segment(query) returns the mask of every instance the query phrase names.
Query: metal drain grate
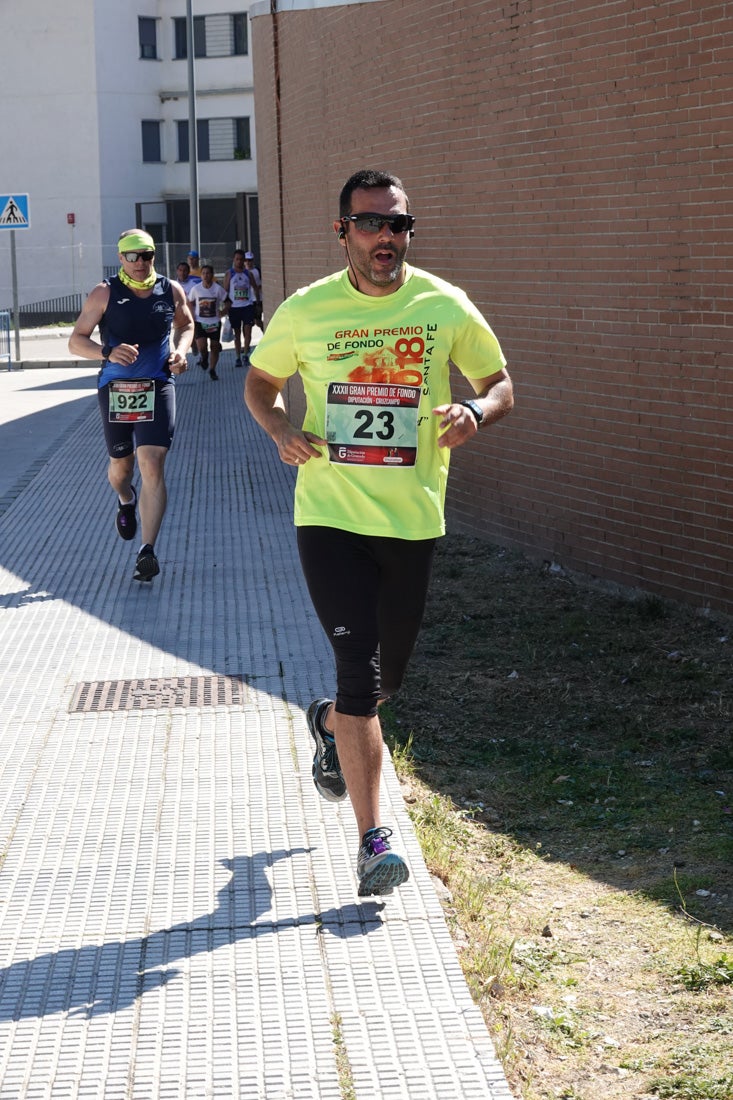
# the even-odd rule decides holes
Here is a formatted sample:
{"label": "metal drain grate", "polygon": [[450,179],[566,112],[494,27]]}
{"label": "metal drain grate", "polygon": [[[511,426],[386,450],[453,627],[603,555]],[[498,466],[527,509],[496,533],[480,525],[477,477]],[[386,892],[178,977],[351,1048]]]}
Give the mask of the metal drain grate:
{"label": "metal drain grate", "polygon": [[234,706],[243,704],[246,700],[246,678],[242,676],[209,675],[209,676],[100,681],[79,683],[76,687],[69,708],[70,712],[92,712],[172,708],[196,708],[227,705]]}

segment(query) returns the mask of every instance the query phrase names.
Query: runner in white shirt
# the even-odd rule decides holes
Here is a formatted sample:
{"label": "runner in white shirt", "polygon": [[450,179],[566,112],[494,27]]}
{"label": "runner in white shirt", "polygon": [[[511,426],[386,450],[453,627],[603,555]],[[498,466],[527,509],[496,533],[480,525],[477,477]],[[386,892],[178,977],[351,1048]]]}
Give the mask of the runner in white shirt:
{"label": "runner in white shirt", "polygon": [[188,293],[188,299],[193,308],[195,327],[195,342],[201,357],[199,364],[203,370],[208,370],[211,380],[218,380],[216,368],[221,351],[221,317],[227,314],[229,307],[229,299],[223,287],[214,280],[214,271],[212,265],[204,265],[201,269],[201,282],[193,286]]}

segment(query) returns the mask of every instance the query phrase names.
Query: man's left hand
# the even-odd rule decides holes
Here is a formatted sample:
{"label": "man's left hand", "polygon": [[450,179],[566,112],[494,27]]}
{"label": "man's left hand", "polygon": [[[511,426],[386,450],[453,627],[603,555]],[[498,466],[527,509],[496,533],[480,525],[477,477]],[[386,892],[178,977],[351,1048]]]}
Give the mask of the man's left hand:
{"label": "man's left hand", "polygon": [[438,445],[452,449],[464,443],[475,435],[478,430],[476,418],[466,406],[456,403],[437,407],[432,410],[433,415],[440,417],[439,432]]}
{"label": "man's left hand", "polygon": [[180,375],[186,371],[188,366],[186,357],[177,351],[169,356],[168,365],[172,373],[176,375]]}

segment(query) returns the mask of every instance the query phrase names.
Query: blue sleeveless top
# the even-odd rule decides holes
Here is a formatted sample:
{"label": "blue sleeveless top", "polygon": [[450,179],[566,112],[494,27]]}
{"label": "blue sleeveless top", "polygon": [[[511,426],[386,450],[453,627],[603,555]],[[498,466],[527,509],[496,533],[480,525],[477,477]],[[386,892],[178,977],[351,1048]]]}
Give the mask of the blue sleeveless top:
{"label": "blue sleeveless top", "polygon": [[116,379],[137,379],[141,378],[166,380],[172,377],[166,363],[171,352],[170,333],[175,311],[171,282],[165,276],[158,276],[150,296],[143,298],[137,297],[116,275],[104,281],[110,286],[109,303],[99,323],[100,336],[106,352],[120,344],[138,345],[139,352],[137,360],[130,366],[124,366],[104,360],[98,379],[99,388]]}

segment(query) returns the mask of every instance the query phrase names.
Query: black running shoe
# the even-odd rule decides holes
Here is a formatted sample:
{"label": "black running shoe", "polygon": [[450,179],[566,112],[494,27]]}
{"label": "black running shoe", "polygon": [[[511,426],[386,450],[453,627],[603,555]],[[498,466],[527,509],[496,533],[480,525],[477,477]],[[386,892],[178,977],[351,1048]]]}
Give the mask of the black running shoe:
{"label": "black running shoe", "polygon": [[137,531],[137,520],[136,515],[137,495],[135,489],[131,485],[131,490],[133,493],[133,500],[126,504],[118,503],[118,508],[116,518],[116,528],[120,537],[126,541],[133,539]]}
{"label": "black running shoe", "polygon": [[409,879],[409,869],[402,857],[392,851],[388,838],[393,834],[390,829],[378,827],[369,830],[364,834],[357,858],[357,877],[359,881],[358,896],[391,894],[394,887],[399,886]]}
{"label": "black running shoe", "polygon": [[313,760],[312,771],[313,781],[320,795],[328,801],[337,802],[344,800],[347,794],[346,786],[339,764],[334,737],[323,727],[323,719],[333,701],[329,699],[321,699],[313,702],[308,709],[306,717],[308,728],[316,744],[316,750]]}
{"label": "black running shoe", "polygon": [[214,381],[218,380],[218,375],[214,369],[213,368],[209,370],[209,374],[210,378]]}
{"label": "black running shoe", "polygon": [[136,561],[133,579],[139,581],[148,582],[160,573],[160,567],[152,546],[147,544],[139,551]]}
{"label": "black running shoe", "polygon": [[205,371],[209,369],[209,365],[208,356],[202,356],[199,361],[199,365],[201,369]]}

